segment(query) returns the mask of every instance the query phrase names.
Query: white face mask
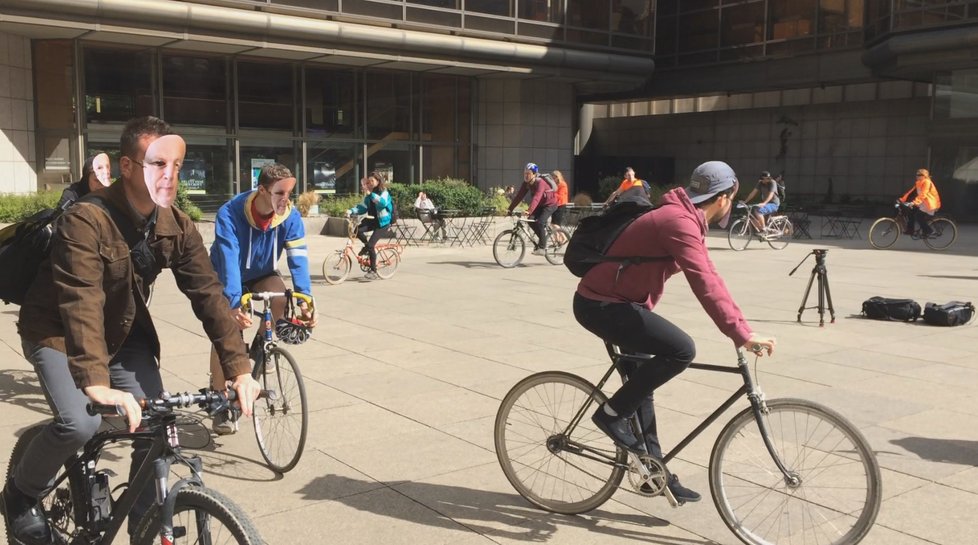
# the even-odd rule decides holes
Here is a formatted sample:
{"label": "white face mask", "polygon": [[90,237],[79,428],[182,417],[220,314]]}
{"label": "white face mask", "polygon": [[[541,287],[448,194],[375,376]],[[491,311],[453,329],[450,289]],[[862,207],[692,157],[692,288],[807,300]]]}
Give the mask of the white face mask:
{"label": "white face mask", "polygon": [[165,208],[171,207],[175,199],[179,182],[179,171],[182,165],[186,150],[186,143],[179,135],[166,135],[155,140],[147,147],[142,164],[143,179],[152,200],[156,205]]}

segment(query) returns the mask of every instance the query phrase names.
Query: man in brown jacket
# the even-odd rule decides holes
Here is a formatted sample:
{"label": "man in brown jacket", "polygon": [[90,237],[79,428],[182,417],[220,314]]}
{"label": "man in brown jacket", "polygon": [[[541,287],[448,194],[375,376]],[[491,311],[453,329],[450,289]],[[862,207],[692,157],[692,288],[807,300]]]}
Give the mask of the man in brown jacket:
{"label": "man in brown jacket", "polygon": [[[58,223],[49,260],[45,262],[27,295],[18,324],[25,356],[34,366],[55,418],[29,445],[22,459],[29,462],[9,470],[11,476],[0,497],[10,533],[25,543],[50,543],[51,531],[41,509],[37,509],[37,496],[48,486],[62,464],[98,430],[100,418],[86,414],[88,401],[125,406],[130,431],[138,427],[141,412],[136,399],[157,397],[163,390],[159,367],[160,343],[144,297],[160,268],[170,268],[181,291],[190,299],[194,312],[217,351],[225,374],[242,401],[242,410],[248,415],[261,387],[251,376],[249,361],[201,237],[188,215],[172,207],[186,144],[159,118],[147,117],[130,120],[122,132],[120,165],[121,181],[92,195],[116,211],[111,213],[88,197],[66,211]],[[129,517],[130,534],[155,497],[151,486],[146,488]],[[131,471],[136,471],[146,452],[147,445],[134,443]],[[134,229],[147,244],[130,247],[123,234]]]}

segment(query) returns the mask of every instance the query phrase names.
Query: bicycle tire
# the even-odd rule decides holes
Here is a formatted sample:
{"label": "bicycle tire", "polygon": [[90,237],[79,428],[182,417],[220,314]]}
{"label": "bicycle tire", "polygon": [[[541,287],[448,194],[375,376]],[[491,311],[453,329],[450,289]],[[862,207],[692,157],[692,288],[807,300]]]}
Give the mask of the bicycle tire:
{"label": "bicycle tire", "polygon": [[775,238],[768,238],[767,241],[771,248],[777,250],[783,250],[789,245],[793,231],[793,227],[790,220],[783,216],[775,219],[772,223],[772,229],[780,234]]}
{"label": "bicycle tire", "polygon": [[883,217],[876,220],[870,228],[868,236],[871,246],[877,249],[884,249],[888,248],[894,244],[901,234],[901,230],[899,224],[894,218]]}
{"label": "bicycle tire", "polygon": [[563,228],[559,227],[553,227],[548,240],[549,241],[545,256],[548,262],[554,265],[559,265],[563,263],[566,247],[570,237],[568,233]]}
{"label": "bicycle tire", "polygon": [[933,230],[933,238],[929,237],[924,238],[925,244],[931,249],[940,251],[949,247],[956,241],[957,233],[957,226],[950,218],[941,217],[931,220],[930,226]]}
{"label": "bicycle tire", "polygon": [[747,218],[739,218],[731,224],[728,233],[728,242],[731,248],[736,251],[741,251],[747,248],[753,237],[753,233]]}
{"label": "bicycle tire", "polygon": [[[801,485],[790,488],[764,447],[761,434],[750,408],[739,413],[721,430],[711,455],[709,471],[711,493],[718,511],[725,524],[740,540],[749,545],[774,545],[799,542],[832,545],[854,545],[868,533],[878,513],[881,500],[880,468],[871,447],[859,431],[838,413],[813,402],[797,399],[777,399],[768,402],[765,417],[773,444],[786,467],[800,478]],[[832,494],[839,494],[839,499],[829,499]]]}
{"label": "bicycle tire", "polygon": [[[76,505],[75,500],[83,497],[81,477],[71,469],[70,461],[63,466],[63,470],[69,472],[67,480],[61,482],[57,488],[49,491],[41,500],[41,506],[54,532],[59,533],[67,544],[71,539],[79,527],[76,521],[83,521],[85,516],[85,508],[80,505]],[[47,424],[39,424],[26,429],[17,440],[11,453],[6,474],[5,483],[10,481],[14,469],[24,457],[24,453],[32,440],[40,434]],[[9,545],[22,545],[11,536],[9,526],[6,526],[6,534]]]}
{"label": "bicycle tire", "polygon": [[623,478],[628,454],[615,446],[612,440],[594,426],[590,419],[592,410],[588,409],[575,429],[574,440],[604,453],[613,463],[605,463],[578,456],[566,450],[554,450],[553,441],[561,436],[570,421],[587,401],[595,408],[607,400],[606,396],[583,378],[566,372],[552,371],[532,375],[517,383],[505,396],[497,413],[494,430],[494,439],[497,458],[506,477],[519,494],[531,503],[547,511],[565,514],[579,514],[598,508],[613,495]]}
{"label": "bicycle tire", "polygon": [[512,229],[501,232],[495,239],[493,245],[493,256],[496,262],[504,268],[512,268],[518,265],[525,257],[526,243],[523,237]]}
{"label": "bicycle tire", "polygon": [[394,248],[386,247],[377,251],[376,266],[376,270],[378,277],[385,280],[391,278],[396,272],[398,268],[400,260],[400,256]]}
{"label": "bicycle tire", "polygon": [[326,282],[332,285],[337,285],[346,280],[349,275],[352,268],[352,263],[350,258],[343,250],[338,250],[327,255],[324,260],[322,266],[322,270],[323,276]]}
{"label": "bicycle tire", "polygon": [[[308,404],[303,379],[297,363],[292,355],[281,347],[275,347],[268,351],[261,365],[255,368],[254,374],[264,389],[274,390],[277,395],[275,399],[260,399],[255,402],[253,419],[255,434],[259,449],[269,468],[280,473],[286,473],[295,467],[303,454],[308,428]],[[274,367],[265,372],[266,363],[270,360],[274,363]]]}
{"label": "bicycle tire", "polygon": [[[173,522],[175,533],[173,545],[188,545],[198,543],[207,543],[213,545],[222,545],[232,543],[243,545],[264,545],[265,542],[241,508],[219,492],[203,487],[189,486],[179,489],[176,494]],[[161,523],[159,506],[154,505],[142,518],[132,539],[133,545],[151,545],[158,543]]]}

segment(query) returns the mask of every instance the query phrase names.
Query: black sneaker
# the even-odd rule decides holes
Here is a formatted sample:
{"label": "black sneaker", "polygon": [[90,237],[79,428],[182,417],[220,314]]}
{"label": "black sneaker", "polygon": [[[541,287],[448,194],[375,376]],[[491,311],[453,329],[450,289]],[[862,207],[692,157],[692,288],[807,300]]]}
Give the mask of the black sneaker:
{"label": "black sneaker", "polygon": [[369,255],[369,248],[365,247],[364,247],[359,251],[358,255],[361,256],[365,256]]}
{"label": "black sneaker", "polygon": [[5,517],[8,535],[13,537],[27,545],[45,545],[54,543],[52,532],[45,515],[41,509],[36,498],[32,498],[27,496],[14,486],[12,482],[9,481],[0,494],[0,509]]}
{"label": "black sneaker", "polygon": [[618,416],[610,416],[604,409],[604,405],[600,405],[592,417],[592,422],[603,432],[611,438],[620,447],[633,452],[641,454],[645,452],[643,442],[636,438],[630,427],[628,419]]}
{"label": "black sneaker", "polygon": [[670,477],[668,487],[677,500],[681,502],[697,502],[701,500],[701,495],[698,493],[681,485],[677,475],[673,474]]}

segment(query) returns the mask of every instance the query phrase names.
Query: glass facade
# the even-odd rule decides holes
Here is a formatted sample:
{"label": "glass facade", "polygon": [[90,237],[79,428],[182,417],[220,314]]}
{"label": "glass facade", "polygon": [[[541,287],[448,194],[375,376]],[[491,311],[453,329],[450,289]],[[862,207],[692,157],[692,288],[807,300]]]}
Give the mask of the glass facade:
{"label": "glass facade", "polygon": [[953,119],[974,118],[978,117],[978,69],[970,69],[968,70],[958,70],[947,73],[941,73],[935,76],[935,88],[933,117],[938,120],[945,119]]}
{"label": "glass facade", "polygon": [[[359,180],[368,170],[382,170],[395,182],[412,183],[435,177],[471,178],[472,79],[465,77],[359,69],[284,61],[273,62],[226,56],[179,53],[153,48],[136,50],[93,43],[37,40],[35,47],[36,63],[52,69],[37,72],[39,87],[37,127],[52,169],[67,174],[85,158],[71,157],[72,141],[83,138],[85,152],[107,151],[118,169],[118,139],[124,122],[138,115],[160,115],[187,141],[188,151],[181,177],[194,199],[206,210],[216,209],[233,194],[253,188],[260,166],[274,160],[291,168],[299,181],[296,191],[314,190],[325,193],[357,193]],[[82,78],[80,92],[84,107],[77,127],[71,105],[76,92],[71,72],[77,46],[80,50]]]}
{"label": "glass facade", "polygon": [[956,24],[974,22],[978,17],[978,2],[973,1],[911,0],[866,0],[867,40],[874,40],[890,32],[932,27],[943,27]]}

